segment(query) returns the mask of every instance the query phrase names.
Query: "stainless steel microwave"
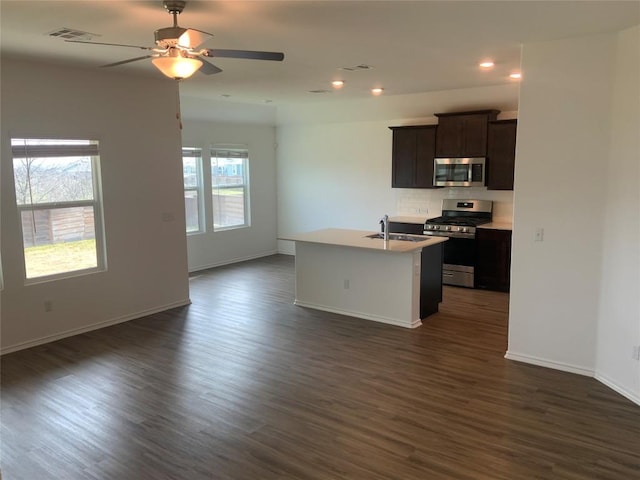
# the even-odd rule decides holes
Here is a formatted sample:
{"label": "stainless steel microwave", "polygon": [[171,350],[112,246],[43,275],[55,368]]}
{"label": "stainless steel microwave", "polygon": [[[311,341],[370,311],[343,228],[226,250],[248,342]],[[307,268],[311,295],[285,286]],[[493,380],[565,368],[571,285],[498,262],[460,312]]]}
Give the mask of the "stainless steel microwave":
{"label": "stainless steel microwave", "polygon": [[468,187],[485,186],[486,158],[471,157],[473,158],[434,158],[434,173],[433,180],[434,186],[451,187]]}

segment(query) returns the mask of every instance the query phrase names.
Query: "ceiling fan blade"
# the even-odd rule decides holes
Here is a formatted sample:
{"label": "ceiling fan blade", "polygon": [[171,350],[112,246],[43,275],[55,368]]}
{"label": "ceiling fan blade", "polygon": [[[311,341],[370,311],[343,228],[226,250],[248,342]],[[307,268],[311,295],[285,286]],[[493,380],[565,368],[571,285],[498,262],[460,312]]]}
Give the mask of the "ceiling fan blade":
{"label": "ceiling fan blade", "polygon": [[153,58],[153,55],[145,55],[147,56],[138,57],[130,59],[101,66],[101,68],[105,68],[110,67],[117,66],[137,61],[142,60],[149,58]]}
{"label": "ceiling fan blade", "polygon": [[251,51],[241,50],[214,49],[208,49],[204,51],[204,55],[211,57],[224,57],[229,58],[250,59],[265,60],[282,61],[284,58],[284,53],[278,52]]}
{"label": "ceiling fan blade", "polygon": [[123,44],[108,43],[73,40],[65,40],[66,42],[73,43],[90,44],[97,45],[116,46],[123,47],[136,48],[146,50],[153,50],[153,48],[151,47],[140,46]]}
{"label": "ceiling fan blade", "polygon": [[184,33],[179,36],[177,43],[180,46],[192,49],[196,48],[214,36],[210,33],[195,29],[188,28]]}
{"label": "ceiling fan blade", "polygon": [[206,61],[207,60],[200,59],[203,63],[202,67],[198,70],[199,72],[204,74],[206,75],[210,75],[222,72],[222,69]]}

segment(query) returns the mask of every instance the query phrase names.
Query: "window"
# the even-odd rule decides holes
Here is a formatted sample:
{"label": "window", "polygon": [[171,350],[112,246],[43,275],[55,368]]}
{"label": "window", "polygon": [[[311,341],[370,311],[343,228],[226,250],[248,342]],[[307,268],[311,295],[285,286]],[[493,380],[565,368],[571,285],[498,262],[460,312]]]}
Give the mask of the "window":
{"label": "window", "polygon": [[249,212],[248,183],[248,150],[243,148],[221,148],[213,146],[211,150],[211,170],[213,217],[213,231],[220,230],[250,226]]}
{"label": "window", "polygon": [[200,148],[184,147],[182,151],[184,187],[186,230],[187,234],[200,232],[204,230],[201,223],[202,201],[202,154]]}
{"label": "window", "polygon": [[99,163],[99,146],[97,141],[85,140],[20,139],[11,139],[16,199],[20,220],[24,251],[26,279],[56,278],[102,270],[105,266],[101,205]]}

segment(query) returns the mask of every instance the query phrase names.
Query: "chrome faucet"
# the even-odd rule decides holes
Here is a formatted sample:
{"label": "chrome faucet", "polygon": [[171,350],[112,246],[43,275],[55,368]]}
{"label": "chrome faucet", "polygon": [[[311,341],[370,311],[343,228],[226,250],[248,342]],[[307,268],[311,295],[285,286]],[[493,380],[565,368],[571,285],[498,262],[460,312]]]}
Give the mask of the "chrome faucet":
{"label": "chrome faucet", "polygon": [[382,226],[384,237],[384,241],[389,241],[389,218],[387,214],[385,214],[381,219],[379,223],[383,225]]}

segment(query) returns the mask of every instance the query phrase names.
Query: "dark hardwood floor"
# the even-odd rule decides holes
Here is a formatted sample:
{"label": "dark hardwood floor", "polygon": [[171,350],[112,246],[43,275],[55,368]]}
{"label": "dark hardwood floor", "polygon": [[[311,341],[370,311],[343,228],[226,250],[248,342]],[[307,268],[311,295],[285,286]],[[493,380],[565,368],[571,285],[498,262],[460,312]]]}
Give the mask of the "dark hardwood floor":
{"label": "dark hardwood floor", "polygon": [[191,305],[2,357],[2,470],[4,480],[78,479],[157,480],[273,480],[296,479],[403,480],[640,479],[640,408],[593,379],[505,360],[508,295],[447,287],[441,312],[429,318],[421,328],[410,330],[294,306],[294,265],[292,257],[275,256],[202,272],[191,277]]}

